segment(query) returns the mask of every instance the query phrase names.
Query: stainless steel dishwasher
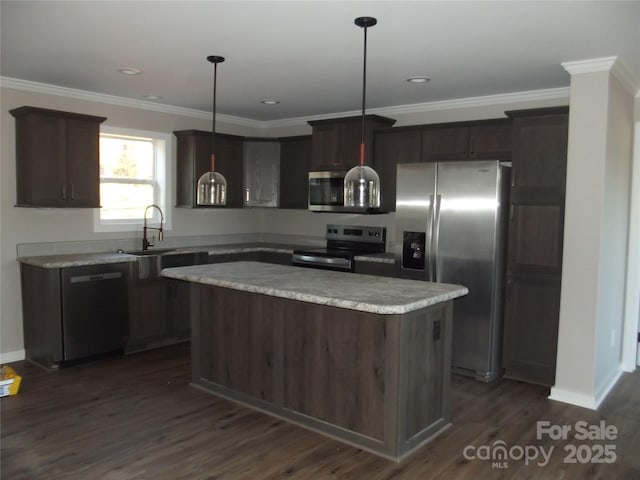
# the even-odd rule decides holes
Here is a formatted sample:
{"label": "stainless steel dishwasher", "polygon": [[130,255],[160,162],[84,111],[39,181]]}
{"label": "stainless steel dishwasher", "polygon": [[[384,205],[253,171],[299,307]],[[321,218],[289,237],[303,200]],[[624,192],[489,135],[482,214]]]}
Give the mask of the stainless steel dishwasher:
{"label": "stainless steel dishwasher", "polygon": [[128,333],[128,284],[130,267],[128,263],[110,264],[63,268],[61,272],[62,288],[62,320],[63,360],[67,362],[110,353],[122,353]]}

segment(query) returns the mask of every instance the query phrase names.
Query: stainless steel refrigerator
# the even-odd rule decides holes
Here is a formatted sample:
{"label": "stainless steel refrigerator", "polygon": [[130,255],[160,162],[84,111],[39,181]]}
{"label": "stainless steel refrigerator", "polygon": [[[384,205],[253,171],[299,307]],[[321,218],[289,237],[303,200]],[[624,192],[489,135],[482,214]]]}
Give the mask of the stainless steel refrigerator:
{"label": "stainless steel refrigerator", "polygon": [[504,276],[506,247],[506,225],[508,218],[510,171],[509,164],[497,161],[458,161],[433,163],[401,164],[397,165],[396,227],[396,266],[399,277],[439,282],[460,284],[469,288],[469,294],[456,300],[453,307],[452,371],[473,376],[488,383],[501,374],[502,350]]}

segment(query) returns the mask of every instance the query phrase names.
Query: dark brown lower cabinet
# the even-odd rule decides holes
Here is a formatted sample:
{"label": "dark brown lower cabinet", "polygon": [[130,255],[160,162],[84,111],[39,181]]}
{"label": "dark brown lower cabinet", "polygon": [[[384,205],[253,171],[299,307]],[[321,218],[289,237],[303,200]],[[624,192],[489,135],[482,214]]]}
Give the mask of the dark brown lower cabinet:
{"label": "dark brown lower cabinet", "polygon": [[547,385],[552,385],[555,377],[557,346],[557,320],[559,315],[560,295],[560,280],[533,276],[513,276],[508,280],[506,310],[507,326],[505,330],[504,357],[507,370],[506,374],[509,378]]}
{"label": "dark brown lower cabinet", "polygon": [[237,261],[253,261],[286,265],[291,265],[291,261],[292,253],[285,252],[263,251],[248,251],[246,252],[215,254],[209,256],[209,263],[221,263]]}
{"label": "dark brown lower cabinet", "polygon": [[365,261],[355,260],[355,273],[373,275],[389,277],[396,277],[396,271],[394,263],[388,263]]}
{"label": "dark brown lower cabinet", "polygon": [[188,284],[161,277],[132,281],[130,300],[130,307],[129,340],[127,344],[127,353],[154,348],[190,339],[190,309]]}
{"label": "dark brown lower cabinet", "polygon": [[189,339],[191,330],[190,323],[190,316],[189,285],[184,282],[174,281],[168,279],[168,298],[169,304],[168,308],[171,316],[171,328],[173,337],[179,341]]}
{"label": "dark brown lower cabinet", "polygon": [[193,383],[203,389],[329,435],[394,460],[405,457],[449,424],[449,404],[451,326],[451,301],[400,315],[374,314],[194,283],[191,289]]}
{"label": "dark brown lower cabinet", "polygon": [[380,441],[384,440],[385,422],[385,371],[388,364],[393,361],[393,352],[387,352],[385,346],[386,319],[382,316],[374,316],[361,312],[343,312],[336,309],[333,315],[326,315],[325,308],[298,303],[285,306],[284,331],[284,357],[283,374],[284,392],[283,407],[355,432]]}
{"label": "dark brown lower cabinet", "polygon": [[208,263],[210,264],[217,263],[224,263],[229,262],[236,261],[237,255],[238,254],[232,253],[226,253],[222,254],[210,254],[208,259]]}
{"label": "dark brown lower cabinet", "polygon": [[[189,283],[158,277],[139,279],[134,276],[131,283],[129,337],[126,350],[130,353],[160,347],[189,339],[191,328],[190,321]],[[291,253],[264,251],[249,251],[244,252],[209,255],[207,263],[218,263],[240,261],[257,261],[287,265],[291,265]]]}
{"label": "dark brown lower cabinet", "polygon": [[194,361],[194,378],[203,379],[239,393],[268,402],[274,402],[276,394],[274,388],[275,362],[274,343],[276,334],[274,304],[271,297],[260,295],[252,296],[244,292],[224,289],[193,286],[200,292],[200,299],[194,320],[198,325],[192,339],[192,353]]}
{"label": "dark brown lower cabinet", "polygon": [[259,261],[263,262],[276,264],[283,265],[291,265],[292,257],[292,253],[284,252],[262,251],[264,252],[260,252],[260,259]]}
{"label": "dark brown lower cabinet", "polygon": [[130,296],[130,314],[129,339],[127,347],[128,352],[140,350],[159,345],[165,344],[170,336],[171,328],[171,317],[167,308],[168,299],[167,290],[169,281],[160,277],[133,281]]}

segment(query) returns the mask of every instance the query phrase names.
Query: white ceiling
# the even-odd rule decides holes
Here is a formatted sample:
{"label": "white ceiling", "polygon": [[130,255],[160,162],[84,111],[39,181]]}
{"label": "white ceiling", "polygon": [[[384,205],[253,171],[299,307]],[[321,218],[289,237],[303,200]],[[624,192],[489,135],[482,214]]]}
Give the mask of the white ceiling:
{"label": "white ceiling", "polygon": [[[640,1],[497,1],[88,1],[1,1],[1,76],[140,100],[148,93],[163,96],[157,103],[211,112],[213,67],[205,58],[211,54],[227,57],[218,69],[218,113],[260,121],[312,116],[359,110],[361,99],[363,30],[353,24],[355,16],[375,16],[379,24],[368,30],[367,108],[377,108],[569,86],[569,76],[560,63],[617,55],[636,80],[640,79]],[[432,78],[430,84],[410,85],[405,79],[418,74]],[[138,76],[126,76],[117,72],[121,67],[136,67],[144,72]],[[259,101],[269,98],[279,99],[280,105],[266,106]]]}

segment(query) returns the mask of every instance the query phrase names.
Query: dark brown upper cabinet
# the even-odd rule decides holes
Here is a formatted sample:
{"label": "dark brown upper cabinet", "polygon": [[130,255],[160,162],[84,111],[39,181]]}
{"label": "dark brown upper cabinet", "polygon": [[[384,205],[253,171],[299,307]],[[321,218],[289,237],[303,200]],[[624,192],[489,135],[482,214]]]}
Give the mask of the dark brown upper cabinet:
{"label": "dark brown upper cabinet", "polygon": [[511,119],[497,119],[451,124],[421,125],[390,128],[380,128],[375,131],[375,143],[374,168],[380,177],[381,185],[381,211],[395,211],[396,183],[397,164],[427,162],[467,160],[511,160],[512,140]]}
{"label": "dark brown upper cabinet", "polygon": [[[201,206],[197,204],[197,182],[201,175],[210,170],[211,146],[211,132],[195,130],[173,131],[177,139],[176,184],[176,207],[189,208],[221,208],[215,207]],[[225,176],[227,183],[227,207],[243,207],[243,137],[216,133],[216,139],[217,149],[215,170]]]}
{"label": "dark brown upper cabinet", "polygon": [[[359,163],[362,132],[362,116],[312,121],[308,122],[312,129],[312,171],[337,171],[348,170]],[[376,128],[393,126],[395,120],[375,115],[365,115],[365,164],[373,165],[373,133]]]}
{"label": "dark brown upper cabinet", "polygon": [[17,192],[16,206],[25,207],[67,207],[96,208],[100,207],[99,148],[100,125],[107,118],[26,106],[9,111],[16,118],[16,170]]}
{"label": "dark brown upper cabinet", "polygon": [[276,208],[279,206],[281,145],[277,138],[268,138],[260,137],[254,138],[248,137],[244,139],[243,148],[244,192],[244,207]]}
{"label": "dark brown upper cabinet", "polygon": [[285,137],[280,139],[280,208],[287,209],[308,209],[308,173],[311,169],[311,136],[307,136]]}
{"label": "dark brown upper cabinet", "polygon": [[510,119],[501,119],[459,124],[445,124],[429,126],[425,126],[422,135],[422,161],[427,162],[462,160],[508,160],[511,156],[512,146],[511,123]]}
{"label": "dark brown upper cabinet", "polygon": [[457,160],[466,160],[468,157],[468,127],[464,126],[456,127],[432,126],[434,127],[425,127],[422,134],[422,162],[429,162]]}
{"label": "dark brown upper cabinet", "polygon": [[386,212],[395,210],[397,165],[404,163],[421,163],[422,135],[421,129],[410,129],[402,128],[387,128],[376,131],[375,138],[374,167],[380,178],[381,204],[380,209]]}

